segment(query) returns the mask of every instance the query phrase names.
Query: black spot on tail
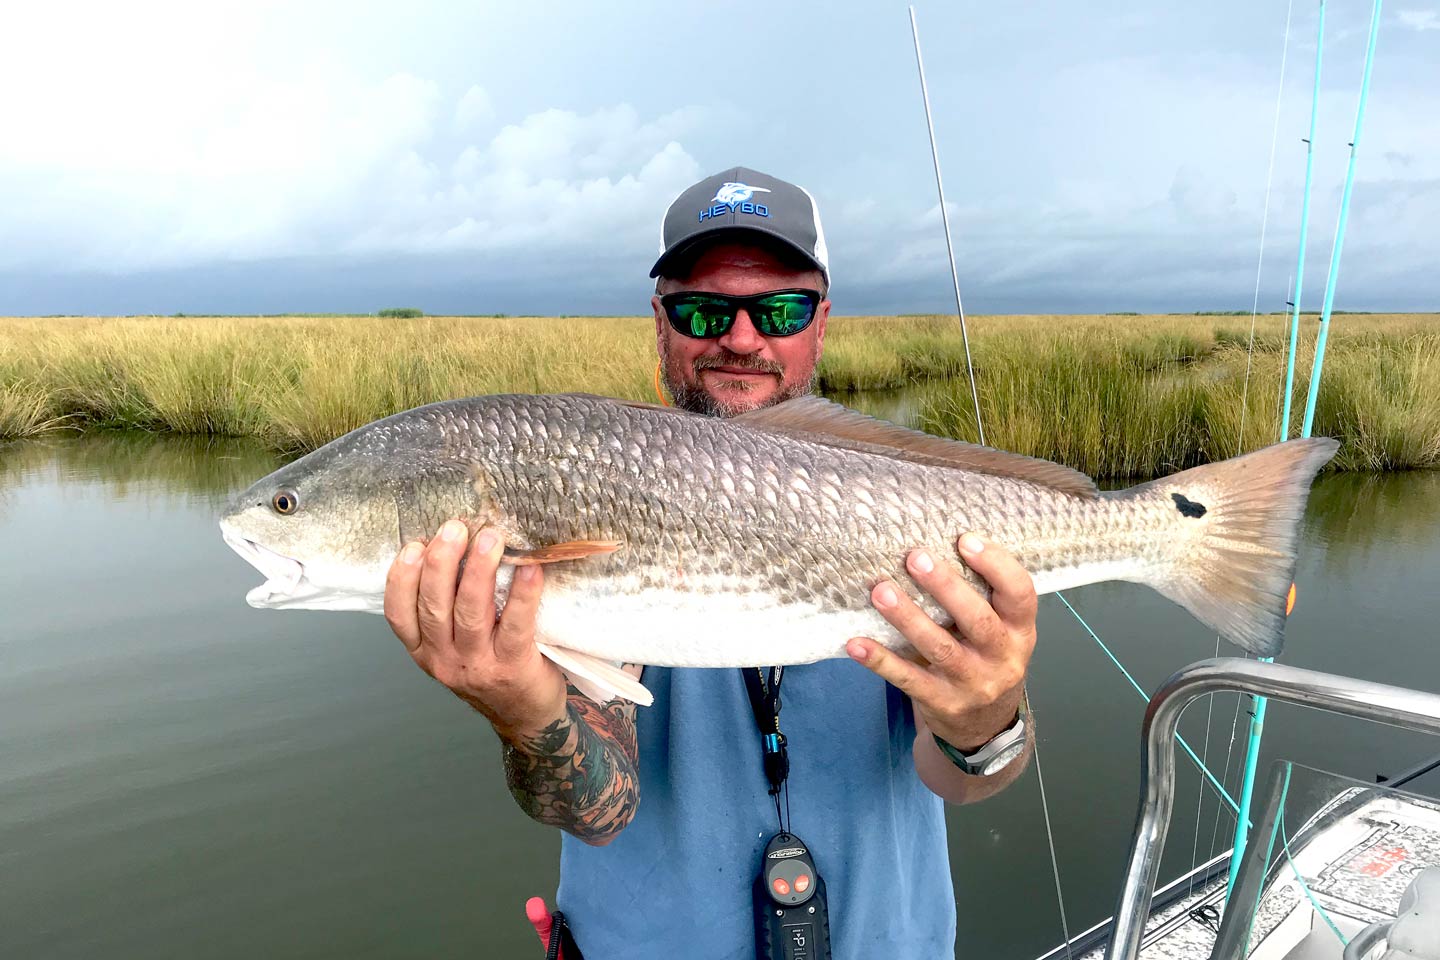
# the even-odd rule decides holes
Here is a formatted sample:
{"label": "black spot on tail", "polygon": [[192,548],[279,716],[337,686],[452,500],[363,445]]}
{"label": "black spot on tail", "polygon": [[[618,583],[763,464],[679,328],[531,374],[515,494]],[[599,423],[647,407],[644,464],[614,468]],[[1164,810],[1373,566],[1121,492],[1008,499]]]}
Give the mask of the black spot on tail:
{"label": "black spot on tail", "polygon": [[1190,500],[1180,493],[1172,493],[1171,497],[1175,502],[1180,513],[1187,518],[1199,518],[1205,515],[1207,509],[1203,504]]}

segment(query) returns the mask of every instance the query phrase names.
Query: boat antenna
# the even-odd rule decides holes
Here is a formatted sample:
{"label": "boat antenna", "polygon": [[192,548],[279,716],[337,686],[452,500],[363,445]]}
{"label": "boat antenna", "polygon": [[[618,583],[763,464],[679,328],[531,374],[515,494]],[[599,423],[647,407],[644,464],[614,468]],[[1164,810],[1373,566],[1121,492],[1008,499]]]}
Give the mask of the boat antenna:
{"label": "boat antenna", "polygon": [[[950,266],[957,311],[965,350],[967,370],[973,401],[978,440],[984,446],[985,438],[964,310],[962,302],[952,238],[944,196],[939,157],[925,75],[915,8],[912,4],[908,9],[931,150],[940,208]],[[1036,774],[1059,913],[1067,960],[1072,958],[1071,937],[1065,908],[1052,822],[1044,780],[1038,736],[1032,739],[1032,753]],[[1023,707],[1027,717],[1033,715],[1027,686],[1023,695]]]}
{"label": "boat antenna", "polygon": [[[972,394],[978,439],[983,446],[985,438],[965,316],[962,303],[952,239],[945,202],[938,151],[925,76],[915,9],[912,4],[908,8],[917,65],[928,130],[940,208],[950,265],[953,286],[966,357],[967,370]],[[1071,957],[1071,937],[1065,909],[1052,823],[1044,781],[1038,737],[1032,737],[1032,754],[1035,767],[1060,918],[1067,960]],[[1023,693],[1026,717],[1033,715],[1027,687]]]}
{"label": "boat antenna", "polygon": [[949,261],[955,299],[966,359],[967,371],[972,394],[979,444],[984,445],[986,441],[980,411],[978,393],[972,360],[966,318],[963,307],[951,232],[941,176],[941,170],[921,51],[915,8],[912,4],[908,9],[914,42],[916,59],[930,143],[940,209]]}

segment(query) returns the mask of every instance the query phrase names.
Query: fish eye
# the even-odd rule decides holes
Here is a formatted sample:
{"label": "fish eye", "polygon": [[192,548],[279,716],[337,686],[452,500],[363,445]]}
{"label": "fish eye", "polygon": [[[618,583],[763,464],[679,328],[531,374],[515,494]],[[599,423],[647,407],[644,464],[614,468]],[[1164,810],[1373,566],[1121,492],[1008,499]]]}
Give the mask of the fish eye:
{"label": "fish eye", "polygon": [[272,499],[271,504],[275,512],[284,515],[292,514],[298,508],[298,495],[292,490],[285,489],[277,492]]}

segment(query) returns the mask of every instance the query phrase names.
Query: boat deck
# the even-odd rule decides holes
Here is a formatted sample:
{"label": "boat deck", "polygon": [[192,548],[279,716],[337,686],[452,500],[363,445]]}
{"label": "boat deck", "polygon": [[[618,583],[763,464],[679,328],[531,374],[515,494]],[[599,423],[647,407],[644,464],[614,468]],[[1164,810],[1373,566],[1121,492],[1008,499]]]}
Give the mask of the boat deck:
{"label": "boat deck", "polygon": [[[1313,904],[1318,904],[1347,940],[1372,922],[1394,919],[1402,892],[1425,866],[1440,865],[1440,802],[1379,788],[1351,787],[1335,795],[1290,838],[1288,858],[1278,835],[1271,855],[1267,884],[1254,915],[1247,957],[1253,960],[1341,960],[1343,944]],[[1226,878],[1224,874],[1200,884],[1151,916],[1140,953],[1143,960],[1209,960],[1214,949],[1223,912]],[[1077,960],[1102,960],[1106,948],[1103,943],[1076,954]],[[1066,957],[1062,946],[1040,960]]]}

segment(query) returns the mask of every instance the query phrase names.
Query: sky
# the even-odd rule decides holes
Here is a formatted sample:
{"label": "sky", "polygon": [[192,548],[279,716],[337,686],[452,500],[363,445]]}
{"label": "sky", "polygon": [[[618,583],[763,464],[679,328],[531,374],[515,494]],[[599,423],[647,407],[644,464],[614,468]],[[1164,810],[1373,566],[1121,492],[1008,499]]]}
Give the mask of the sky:
{"label": "sky", "polygon": [[[953,294],[906,5],[888,2],[427,2],[51,3],[9,8],[0,52],[0,314],[365,312],[408,305],[433,313],[646,313],[661,214],[674,196],[698,178],[741,164],[805,185],[818,200],[830,251],[835,313],[954,312]],[[1224,0],[1206,3],[928,2],[916,6],[965,309],[978,313],[1249,309],[1254,298],[1265,223],[1259,309],[1282,310],[1295,269],[1319,8],[1315,2]],[[1440,310],[1440,4],[1440,0],[1391,0],[1384,12],[1335,304],[1336,310]],[[1314,190],[1302,305],[1319,308],[1332,251],[1371,13],[1368,2],[1329,0],[1314,158]]]}

